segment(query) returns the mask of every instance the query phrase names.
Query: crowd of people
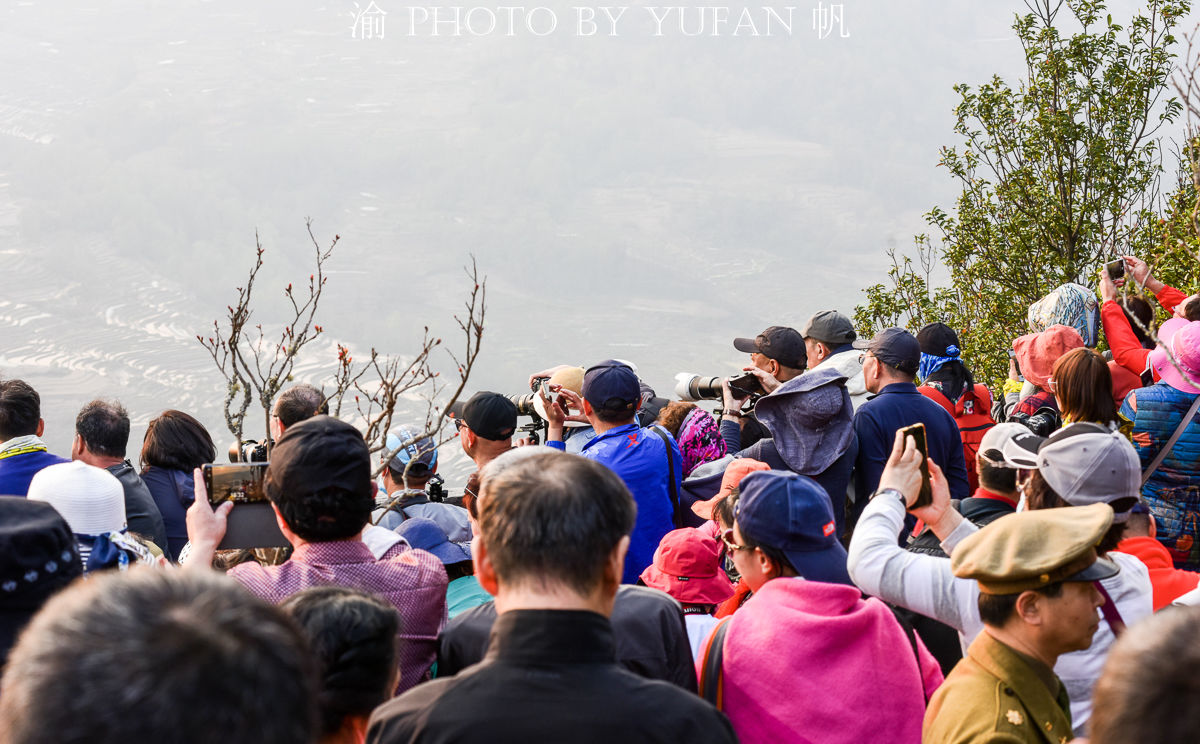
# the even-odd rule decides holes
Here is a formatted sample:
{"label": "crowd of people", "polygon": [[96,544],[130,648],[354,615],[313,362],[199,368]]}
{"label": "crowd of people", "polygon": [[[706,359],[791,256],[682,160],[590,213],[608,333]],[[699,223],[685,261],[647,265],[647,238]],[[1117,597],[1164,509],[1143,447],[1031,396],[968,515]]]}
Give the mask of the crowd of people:
{"label": "crowd of people", "polygon": [[94,400],[80,408],[69,458],[48,452],[38,393],[26,380],[0,379],[0,744],[151,741],[279,743],[611,741],[700,742],[1179,742],[1200,728],[1191,679],[1200,619],[1200,298],[1166,286],[1132,256],[1123,258],[1126,281],[1152,293],[1162,312],[1107,273],[1100,274],[1097,291],[1066,284],[1029,310],[1030,333],[1013,339],[1009,377],[996,391],[974,377],[957,330],[937,321],[912,332],[889,327],[864,340],[840,311],[818,311],[799,329],[777,325],[734,343],[754,384],[725,382],[717,405],[662,399],[622,360],[554,367],[532,374],[545,443],[520,438],[518,406],[505,395],[479,391],[454,412],[458,444],[475,467],[464,487],[442,488],[438,447],[419,425],[395,426],[379,462],[358,428],[329,415],[324,392],[308,384],[289,387],[275,402],[261,487],[272,543],[230,546],[236,526],[256,505],[218,498],[204,469],[218,458],[212,437],[194,416],[170,409],[151,420],[135,465],[129,458],[130,416],[116,400]]}

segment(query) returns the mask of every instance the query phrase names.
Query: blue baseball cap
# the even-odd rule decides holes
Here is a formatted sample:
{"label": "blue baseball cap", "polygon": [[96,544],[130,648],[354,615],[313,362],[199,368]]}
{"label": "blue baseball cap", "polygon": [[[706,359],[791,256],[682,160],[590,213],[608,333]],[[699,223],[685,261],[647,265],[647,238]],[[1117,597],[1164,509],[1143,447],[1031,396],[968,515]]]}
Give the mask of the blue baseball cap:
{"label": "blue baseball cap", "polygon": [[410,426],[404,425],[391,429],[386,438],[386,451],[390,452],[409,441],[408,445],[397,450],[389,464],[389,468],[398,472],[404,472],[407,468],[410,475],[421,476],[426,471],[432,471],[437,463],[437,448],[433,438],[415,439],[421,432]]}
{"label": "blue baseball cap", "polygon": [[853,585],[847,570],[847,553],[839,541],[830,499],[823,487],[809,477],[789,472],[769,470],[751,472],[739,484],[740,493],[735,509],[735,521],[742,535],[756,543],[780,550],[803,578],[814,581]]}
{"label": "blue baseball cap", "polygon": [[628,411],[632,417],[641,399],[641,386],[636,373],[627,363],[617,360],[606,360],[590,367],[585,372],[582,385],[582,395],[594,408],[617,412]]}
{"label": "blue baseball cap", "polygon": [[400,535],[405,538],[411,547],[429,552],[439,559],[445,565],[471,560],[472,556],[468,548],[463,545],[451,542],[442,528],[431,519],[420,517],[412,517],[401,523],[395,530]]}

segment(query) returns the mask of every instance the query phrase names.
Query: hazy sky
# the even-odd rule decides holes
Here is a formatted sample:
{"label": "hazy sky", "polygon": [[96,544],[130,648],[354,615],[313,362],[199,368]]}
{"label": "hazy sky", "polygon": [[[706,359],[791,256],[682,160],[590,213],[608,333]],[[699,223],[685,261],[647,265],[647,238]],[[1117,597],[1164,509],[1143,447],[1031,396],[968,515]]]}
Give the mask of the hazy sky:
{"label": "hazy sky", "polygon": [[[323,313],[329,341],[305,363],[310,377],[332,364],[332,340],[404,354],[427,324],[450,339],[453,313],[467,290],[460,269],[473,253],[488,278],[488,323],[476,386],[520,393],[526,374],[547,364],[628,357],[662,393],[677,370],[722,374],[742,362],[729,341],[775,323],[797,325],[820,308],[854,309],[864,286],[883,279],[887,245],[909,245],[930,206],[953,204],[954,184],[936,167],[938,146],[953,142],[954,83],[1018,76],[1024,64],[1010,26],[1022,3],[993,0],[848,0],[843,3],[794,3],[792,31],[765,35],[768,9],[783,18],[787,5],[627,6],[613,37],[603,14],[595,36],[579,33],[577,3],[516,14],[511,36],[498,3],[461,4],[476,25],[433,27],[423,20],[433,6],[380,0],[384,37],[363,39],[354,2],[111,1],[92,5],[34,0],[0,5],[0,196],[0,375],[25,377],[46,394],[49,439],[60,450],[68,443],[74,411],[96,394],[121,397],[140,425],[168,406],[197,411],[219,436],[221,381],[194,340],[229,303],[253,258],[255,229],[269,253],[260,285],[259,319],[278,320],[281,287],[308,277],[311,253],[303,222],[309,216],[322,242],[341,235]],[[811,27],[816,9],[839,6],[841,23],[820,33]],[[492,14],[501,20],[495,32],[475,36]],[[755,27],[733,32],[744,8]],[[1119,2],[1110,11],[1122,18],[1138,3]],[[727,11],[730,20],[713,35],[715,17]]]}

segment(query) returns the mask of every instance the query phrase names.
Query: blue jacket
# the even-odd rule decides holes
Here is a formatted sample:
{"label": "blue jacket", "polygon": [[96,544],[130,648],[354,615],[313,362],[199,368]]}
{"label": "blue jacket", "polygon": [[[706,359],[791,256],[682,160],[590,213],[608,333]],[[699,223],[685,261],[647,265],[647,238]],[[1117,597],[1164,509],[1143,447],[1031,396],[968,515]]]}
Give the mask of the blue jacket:
{"label": "blue jacket", "polygon": [[920,422],[925,424],[928,454],[943,471],[947,479],[952,499],[965,499],[971,496],[960,431],[953,417],[938,404],[922,395],[913,383],[894,383],[882,389],[879,394],[860,406],[853,419],[859,446],[855,476],[855,494],[854,517],[860,514],[865,503],[878,487],[880,477],[893,448],[896,433],[900,428]]}
{"label": "blue jacket", "polygon": [[68,460],[52,454],[43,450],[9,456],[11,457],[0,458],[0,495],[17,496],[27,496],[29,485],[32,478],[38,471],[51,465],[69,462]]}
{"label": "blue jacket", "polygon": [[[580,454],[608,466],[620,477],[631,492],[637,505],[637,517],[626,559],[622,583],[636,583],[642,571],[652,563],[654,553],[664,535],[673,529],[673,512],[668,477],[673,477],[678,491],[682,478],[682,459],[674,439],[667,433],[675,471],[668,476],[668,460],[665,443],[657,433],[632,423],[616,427],[594,438],[586,444]],[[564,449],[563,443],[550,441],[549,446]]]}
{"label": "blue jacket", "polygon": [[[1196,522],[1200,519],[1200,414],[1187,427],[1175,445],[1142,489],[1142,494],[1157,524],[1157,538],[1169,551],[1177,569],[1200,570],[1200,531]],[[1179,425],[1195,399],[1195,394],[1182,392],[1164,383],[1130,391],[1122,405],[1118,415],[1133,423],[1131,438],[1144,471],[1155,458]]]}

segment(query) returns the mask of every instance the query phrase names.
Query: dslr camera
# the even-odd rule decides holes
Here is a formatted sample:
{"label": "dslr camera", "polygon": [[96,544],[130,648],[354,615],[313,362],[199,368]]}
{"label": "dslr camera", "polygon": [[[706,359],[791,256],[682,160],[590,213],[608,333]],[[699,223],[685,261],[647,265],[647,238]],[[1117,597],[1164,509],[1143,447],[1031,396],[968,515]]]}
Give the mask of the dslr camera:
{"label": "dslr camera", "polygon": [[234,463],[239,462],[268,462],[266,441],[261,442],[251,439],[243,440],[241,450],[239,450],[236,441],[229,446],[228,453],[229,461]]}
{"label": "dslr camera", "polygon": [[679,399],[685,401],[722,400],[722,382],[727,379],[735,397],[754,400],[766,394],[759,380],[753,373],[746,372],[739,375],[727,378],[713,376],[709,377],[686,373],[678,373],[675,377],[676,383],[674,391]]}

